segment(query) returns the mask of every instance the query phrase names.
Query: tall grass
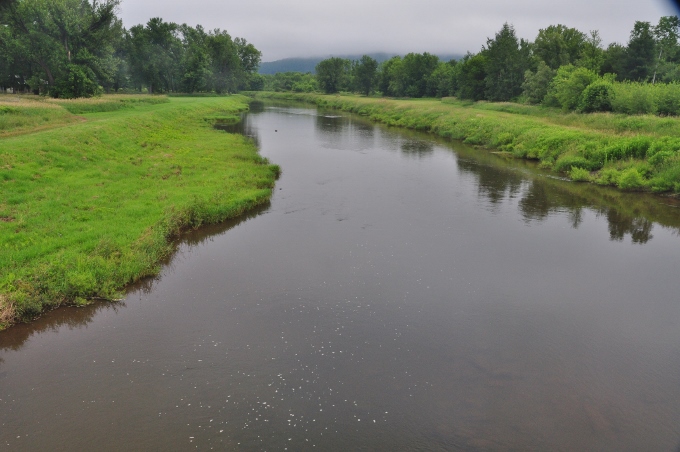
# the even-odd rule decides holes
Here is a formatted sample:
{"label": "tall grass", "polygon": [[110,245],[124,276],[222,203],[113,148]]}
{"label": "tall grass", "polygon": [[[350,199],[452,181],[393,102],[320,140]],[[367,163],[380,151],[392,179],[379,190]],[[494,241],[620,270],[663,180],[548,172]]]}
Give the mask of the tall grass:
{"label": "tall grass", "polygon": [[142,105],[154,105],[169,102],[167,96],[145,95],[108,95],[92,98],[62,99],[49,99],[48,102],[59,105],[71,113],[76,114],[107,112],[136,107]]}
{"label": "tall grass", "polygon": [[61,125],[77,121],[77,119],[59,106],[45,101],[45,99],[38,96],[18,96],[14,95],[0,94],[0,137]]}
{"label": "tall grass", "polygon": [[[624,190],[680,193],[680,119],[651,116],[633,116],[605,113],[590,114],[564,113],[552,108],[525,106],[502,103],[464,103],[454,99],[436,100],[406,100],[372,99],[355,96],[282,93],[260,93],[260,97],[303,100],[323,107],[340,109],[357,113],[386,124],[426,131],[474,145],[502,150],[516,157],[537,160],[545,167],[580,180],[590,180],[598,184],[615,186]],[[583,171],[573,171],[574,167],[588,171],[591,177],[586,178]]]}
{"label": "tall grass", "polygon": [[[247,99],[240,95],[226,98],[179,98],[157,104],[146,103],[135,108],[85,115],[86,121],[42,132],[0,139],[0,325],[33,318],[41,312],[64,303],[81,304],[95,298],[114,298],[125,285],[157,271],[158,262],[172,250],[171,240],[183,230],[233,217],[268,200],[279,169],[259,156],[253,142],[244,137],[216,131],[205,118],[218,114],[234,114],[247,108]],[[95,109],[104,104],[95,100],[78,102],[82,106],[91,101]],[[57,106],[54,112],[65,111]]]}

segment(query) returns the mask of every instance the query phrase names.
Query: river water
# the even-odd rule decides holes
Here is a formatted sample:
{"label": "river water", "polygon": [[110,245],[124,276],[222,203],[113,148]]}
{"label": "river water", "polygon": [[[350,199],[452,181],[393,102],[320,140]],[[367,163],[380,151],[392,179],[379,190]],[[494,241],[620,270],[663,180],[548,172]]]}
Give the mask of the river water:
{"label": "river water", "polygon": [[668,198],[628,195],[559,180],[527,164],[420,134],[381,127],[356,117],[304,107],[271,105],[248,114],[239,128],[258,142],[262,154],[284,169],[270,204],[236,221],[190,233],[158,276],[131,288],[123,302],[57,310],[32,323],[0,333],[0,447],[15,450],[172,450],[176,449],[279,450],[680,450],[680,209]]}

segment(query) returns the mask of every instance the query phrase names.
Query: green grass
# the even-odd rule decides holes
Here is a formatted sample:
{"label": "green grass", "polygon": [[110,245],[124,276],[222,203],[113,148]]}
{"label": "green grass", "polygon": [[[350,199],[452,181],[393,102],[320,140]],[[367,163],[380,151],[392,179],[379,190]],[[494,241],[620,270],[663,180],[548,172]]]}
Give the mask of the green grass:
{"label": "green grass", "polygon": [[256,93],[259,98],[287,99],[310,102],[322,107],[339,109],[356,113],[385,124],[425,131],[473,145],[500,150],[517,158],[537,160],[542,166],[580,181],[588,180],[597,184],[614,186],[623,190],[680,193],[680,119],[648,115],[638,116],[605,113],[583,114],[562,112],[556,109],[508,103],[464,102],[451,98],[442,100],[424,99],[400,100],[367,98],[358,96],[282,93]]}
{"label": "green grass", "polygon": [[[62,127],[26,134],[24,124],[15,127],[22,135],[0,138],[0,328],[15,322],[35,317],[45,310],[67,303],[81,304],[96,298],[114,299],[125,285],[157,272],[159,261],[172,250],[172,241],[182,230],[235,217],[269,199],[279,168],[259,156],[253,142],[244,137],[214,130],[206,118],[232,116],[247,108],[247,97],[234,96],[216,98],[180,98],[155,102],[137,102],[123,109],[87,114],[75,120],[58,104],[47,107]],[[92,110],[119,100],[106,95],[103,100],[94,100]],[[43,101],[35,100],[36,106],[17,106],[19,110],[43,107]]]}

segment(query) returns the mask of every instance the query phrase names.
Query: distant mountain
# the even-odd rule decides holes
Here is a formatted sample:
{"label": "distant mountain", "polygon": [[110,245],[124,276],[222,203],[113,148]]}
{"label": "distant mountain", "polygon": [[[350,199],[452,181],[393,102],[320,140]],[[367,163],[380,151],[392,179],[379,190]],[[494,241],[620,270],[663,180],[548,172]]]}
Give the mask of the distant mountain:
{"label": "distant mountain", "polygon": [[[321,57],[295,58],[288,58],[270,62],[261,63],[259,69],[259,74],[274,74],[280,72],[300,72],[304,73],[309,72],[314,73],[316,65],[323,60],[331,57],[331,55]],[[378,61],[379,63],[387,60],[398,54],[392,53],[382,53],[369,53],[368,55]],[[459,59],[463,56],[459,54],[438,54],[441,61],[448,61],[452,59]],[[355,55],[332,55],[342,58],[353,60],[359,60],[364,54],[359,54]]]}

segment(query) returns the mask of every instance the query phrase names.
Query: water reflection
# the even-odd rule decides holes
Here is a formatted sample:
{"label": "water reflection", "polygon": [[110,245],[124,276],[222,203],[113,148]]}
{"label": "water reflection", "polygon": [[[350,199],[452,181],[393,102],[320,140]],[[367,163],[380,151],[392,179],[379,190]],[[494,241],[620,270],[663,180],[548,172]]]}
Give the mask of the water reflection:
{"label": "water reflection", "polygon": [[96,315],[104,311],[109,311],[118,312],[119,309],[125,307],[125,303],[121,301],[109,302],[102,301],[83,307],[67,307],[58,309],[50,312],[41,317],[30,324],[19,324],[2,333],[0,344],[0,350],[9,350],[16,351],[21,349],[24,345],[32,336],[41,334],[47,332],[56,332],[65,327],[71,330],[82,328],[94,320]]}
{"label": "water reflection", "polygon": [[421,158],[433,153],[435,148],[435,143],[431,141],[422,140],[414,139],[406,139],[401,145],[401,151],[404,155],[413,156]]}
{"label": "water reflection", "polygon": [[[590,185],[578,184],[555,179],[548,176],[528,178],[524,173],[516,169],[493,166],[464,158],[458,158],[458,171],[475,177],[479,195],[493,205],[498,205],[511,198],[519,198],[518,207],[526,222],[542,222],[558,213],[566,214],[571,226],[576,229],[582,224],[584,210],[590,210],[607,218],[611,241],[623,241],[628,235],[634,244],[645,244],[653,238],[652,233],[654,222],[642,215],[637,206],[627,210],[622,208],[626,200],[635,199],[637,203],[650,201],[645,195],[620,193]],[[620,206],[615,207],[604,202],[605,196],[609,202],[616,200],[622,201]],[[677,220],[669,226],[678,229]],[[658,204],[662,201],[656,198],[652,204]],[[590,192],[588,197],[585,192]]]}

